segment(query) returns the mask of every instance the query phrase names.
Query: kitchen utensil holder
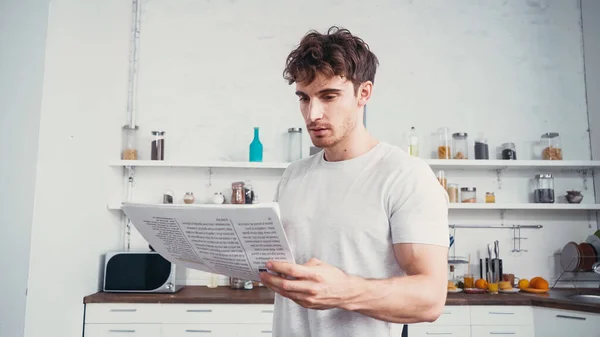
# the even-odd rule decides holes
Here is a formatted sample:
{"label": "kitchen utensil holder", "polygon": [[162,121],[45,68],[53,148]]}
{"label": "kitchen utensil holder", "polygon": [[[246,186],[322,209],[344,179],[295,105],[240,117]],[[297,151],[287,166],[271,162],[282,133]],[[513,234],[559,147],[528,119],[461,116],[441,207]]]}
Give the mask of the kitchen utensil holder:
{"label": "kitchen utensil holder", "polygon": [[[509,226],[491,225],[484,225],[480,226],[476,225],[460,225],[450,224],[449,227],[455,230],[457,228],[487,229],[509,229],[513,230],[513,248],[510,252],[527,252],[528,250],[521,248],[521,240],[526,240],[527,238],[521,236],[521,228],[532,229],[540,229],[544,227],[541,225],[513,225]],[[456,237],[454,230],[452,235]]]}

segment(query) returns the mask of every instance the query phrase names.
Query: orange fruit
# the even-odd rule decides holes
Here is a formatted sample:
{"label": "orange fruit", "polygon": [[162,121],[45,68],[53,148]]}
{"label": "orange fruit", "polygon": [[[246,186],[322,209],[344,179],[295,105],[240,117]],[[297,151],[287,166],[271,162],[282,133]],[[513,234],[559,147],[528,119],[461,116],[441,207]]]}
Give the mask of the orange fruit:
{"label": "orange fruit", "polygon": [[542,278],[542,279],[537,280],[537,281],[534,288],[538,289],[547,290],[549,289],[549,285],[548,281]]}
{"label": "orange fruit", "polygon": [[543,280],[541,277],[533,277],[529,282],[529,287],[536,289],[537,289],[537,285],[538,281]]}
{"label": "orange fruit", "polygon": [[482,279],[478,279],[475,283],[475,288],[482,289],[486,289],[488,288],[488,284],[486,280]]}
{"label": "orange fruit", "polygon": [[520,279],[518,285],[519,289],[524,289],[529,288],[530,284],[530,282],[526,279]]}

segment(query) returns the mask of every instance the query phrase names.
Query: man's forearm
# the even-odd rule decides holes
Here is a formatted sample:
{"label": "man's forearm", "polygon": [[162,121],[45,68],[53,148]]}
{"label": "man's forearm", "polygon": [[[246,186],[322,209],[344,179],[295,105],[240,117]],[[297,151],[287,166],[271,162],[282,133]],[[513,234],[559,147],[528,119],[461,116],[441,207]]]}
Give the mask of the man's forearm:
{"label": "man's forearm", "polygon": [[357,312],[382,320],[397,323],[414,323],[435,321],[441,313],[445,304],[447,291],[446,285],[428,276],[422,275],[416,275],[383,279],[365,279],[357,277],[353,277],[349,299],[340,306],[344,309]]}

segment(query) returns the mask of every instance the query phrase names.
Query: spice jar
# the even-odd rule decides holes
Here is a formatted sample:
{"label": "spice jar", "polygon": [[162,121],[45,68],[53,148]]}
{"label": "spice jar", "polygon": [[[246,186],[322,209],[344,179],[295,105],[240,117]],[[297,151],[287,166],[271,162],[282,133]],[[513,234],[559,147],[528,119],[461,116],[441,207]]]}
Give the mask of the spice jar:
{"label": "spice jar", "polygon": [[302,128],[288,128],[288,161],[291,162],[299,160],[302,158]]}
{"label": "spice jar", "polygon": [[459,188],[458,184],[456,184],[450,183],[452,184],[448,184],[448,188],[447,191],[449,198],[449,202],[452,203],[458,203],[459,201]]}
{"label": "spice jar", "polygon": [[474,149],[475,159],[481,160],[484,159],[486,160],[489,159],[489,148],[488,144],[487,139],[485,139],[483,134],[479,134],[481,135],[476,139],[474,146]]}
{"label": "spice jar", "polygon": [[231,203],[234,204],[246,204],[245,195],[244,183],[242,182],[235,182],[233,183],[232,184],[232,192]]}
{"label": "spice jar", "polygon": [[173,192],[169,191],[167,191],[163,193],[163,204],[173,204]]}
{"label": "spice jar", "polygon": [[495,196],[494,192],[486,192],[485,198],[485,202],[488,203],[495,203]]}
{"label": "spice jar", "polygon": [[542,154],[541,156],[543,160],[562,160],[563,158],[561,140],[560,134],[555,132],[546,133],[542,134],[541,139]]}
{"label": "spice jar", "polygon": [[462,187],[461,190],[461,203],[475,203],[477,202],[476,197],[476,188],[474,187]]}
{"label": "spice jar", "polygon": [[448,128],[444,127],[438,130],[438,148],[437,146],[438,159],[451,159],[450,135],[450,132]]}
{"label": "spice jar", "polygon": [[515,160],[517,159],[516,148],[514,143],[510,142],[509,143],[505,143],[501,145],[502,151],[501,150],[501,155],[503,160]]}
{"label": "spice jar", "polygon": [[212,203],[215,204],[223,204],[225,201],[225,199],[222,193],[218,192],[215,192],[212,197]]}
{"label": "spice jar", "polygon": [[437,172],[437,178],[440,183],[445,190],[447,190],[447,180],[445,176],[445,172],[441,170]]}
{"label": "spice jar", "polygon": [[183,198],[184,203],[186,204],[190,204],[194,203],[195,199],[195,197],[193,193],[191,192],[186,192]]}
{"label": "spice jar", "polygon": [[164,155],[165,135],[164,137],[165,132],[163,131],[153,131],[151,132],[154,138],[151,144],[151,160],[164,160]]}
{"label": "spice jar", "polygon": [[452,157],[454,159],[468,159],[468,137],[467,133],[454,133],[452,136],[453,141],[452,142],[452,148],[453,152]]}
{"label": "spice jar", "polygon": [[136,131],[138,130],[138,126],[125,125],[123,128],[122,141],[123,139],[122,150],[122,154],[121,158],[124,160],[138,160],[138,154],[136,138]]}
{"label": "spice jar", "polygon": [[535,176],[534,199],[534,203],[554,203],[555,201],[554,185],[553,176],[550,174],[537,174]]}
{"label": "spice jar", "polygon": [[244,185],[245,203],[248,204],[252,204],[252,202],[254,198],[254,192],[251,184],[247,182],[245,182]]}

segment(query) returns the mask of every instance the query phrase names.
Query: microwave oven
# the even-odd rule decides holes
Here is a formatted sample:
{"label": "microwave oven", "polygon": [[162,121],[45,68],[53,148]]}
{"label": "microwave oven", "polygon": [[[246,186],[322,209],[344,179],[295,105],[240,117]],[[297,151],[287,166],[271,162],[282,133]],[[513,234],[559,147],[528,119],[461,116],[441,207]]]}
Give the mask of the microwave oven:
{"label": "microwave oven", "polygon": [[104,269],[103,292],[157,293],[175,293],[183,288],[186,274],[186,268],[175,264],[162,257],[159,253],[153,251],[151,252],[111,252],[105,254]]}

